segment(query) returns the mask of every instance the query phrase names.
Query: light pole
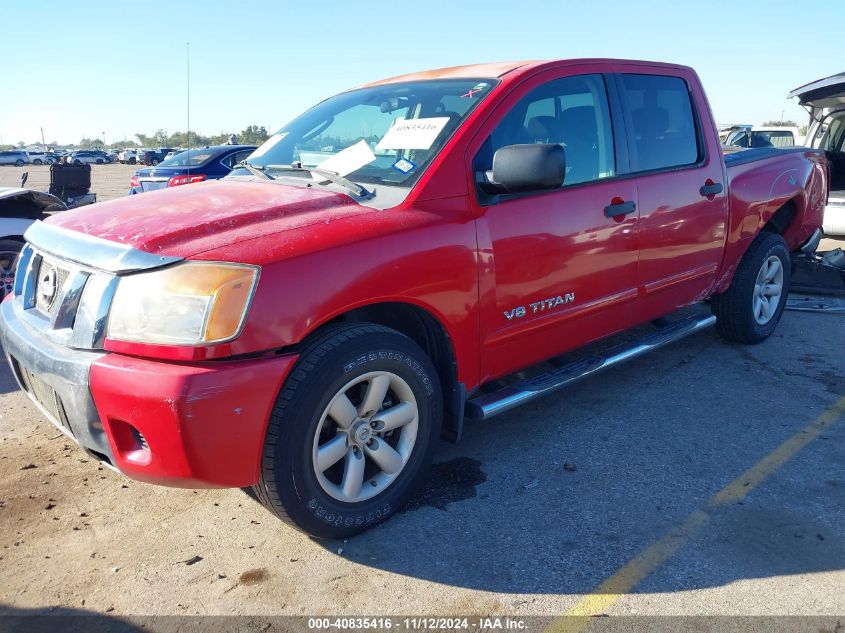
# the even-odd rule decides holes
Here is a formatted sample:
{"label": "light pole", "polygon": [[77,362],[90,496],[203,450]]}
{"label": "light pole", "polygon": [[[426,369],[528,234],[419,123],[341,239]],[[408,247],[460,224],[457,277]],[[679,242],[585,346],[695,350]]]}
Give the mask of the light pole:
{"label": "light pole", "polygon": [[44,135],[43,127],[40,128],[42,140],[42,151],[46,151],[46,146],[45,142]]}

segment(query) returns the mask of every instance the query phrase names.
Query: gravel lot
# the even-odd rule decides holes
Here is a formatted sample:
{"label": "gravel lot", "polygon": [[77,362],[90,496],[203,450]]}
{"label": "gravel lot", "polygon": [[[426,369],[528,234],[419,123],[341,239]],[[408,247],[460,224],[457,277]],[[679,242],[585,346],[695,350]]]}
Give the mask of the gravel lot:
{"label": "gravel lot", "polygon": [[[845,369],[841,358],[845,316],[786,312],[777,333],[766,343],[752,348],[729,345],[708,331],[483,425],[469,425],[460,445],[443,444],[428,484],[407,510],[385,524],[347,542],[317,542],[283,525],[240,490],[196,491],[161,488],[134,482],[96,464],[46,421],[17,389],[5,363],[0,375],[0,613],[56,607],[119,614],[560,614],[571,608],[633,558],[682,523],[714,495],[845,396]],[[607,610],[611,614],[718,615],[845,614],[845,473],[845,418],[831,413],[832,424],[780,468],[773,469],[742,501],[721,507],[701,529],[681,540],[675,552]],[[93,166],[93,189],[102,200],[125,194],[134,166]],[[47,168],[30,168],[30,186],[47,188]],[[20,169],[0,167],[0,186],[16,184]]]}

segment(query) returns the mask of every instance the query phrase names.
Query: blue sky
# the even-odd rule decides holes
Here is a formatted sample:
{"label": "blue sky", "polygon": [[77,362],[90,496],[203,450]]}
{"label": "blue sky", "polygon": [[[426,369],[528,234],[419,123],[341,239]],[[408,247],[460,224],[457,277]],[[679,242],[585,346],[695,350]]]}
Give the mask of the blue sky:
{"label": "blue sky", "polygon": [[[191,47],[191,128],[203,134],[236,131],[254,123],[275,130],[309,106],[341,90],[379,78],[422,69],[487,61],[587,57],[615,57],[670,61],[690,65],[700,72],[718,123],[758,123],[784,115],[804,125],[807,115],[786,95],[793,87],[843,70],[842,55],[824,33],[810,4],[795,1],[673,2],[655,1],[429,0],[404,6],[394,2],[359,1],[275,2],[122,0],[0,0],[3,60],[0,66],[0,142],[37,141],[43,125],[47,141],[72,142],[105,134],[107,142],[162,128],[170,132],[186,129],[185,42]],[[824,9],[824,24],[843,25],[845,3],[827,2]]]}

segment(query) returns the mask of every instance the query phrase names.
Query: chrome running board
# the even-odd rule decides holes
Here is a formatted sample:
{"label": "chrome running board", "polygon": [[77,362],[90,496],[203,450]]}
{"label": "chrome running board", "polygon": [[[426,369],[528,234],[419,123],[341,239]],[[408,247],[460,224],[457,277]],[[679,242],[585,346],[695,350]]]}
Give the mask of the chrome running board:
{"label": "chrome running board", "polygon": [[591,355],[567,364],[541,375],[521,381],[493,392],[479,395],[467,401],[465,413],[467,419],[478,421],[485,420],[543,396],[612,367],[650,352],[715,325],[716,317],[712,315],[683,318],[633,341],[610,349],[600,355]]}

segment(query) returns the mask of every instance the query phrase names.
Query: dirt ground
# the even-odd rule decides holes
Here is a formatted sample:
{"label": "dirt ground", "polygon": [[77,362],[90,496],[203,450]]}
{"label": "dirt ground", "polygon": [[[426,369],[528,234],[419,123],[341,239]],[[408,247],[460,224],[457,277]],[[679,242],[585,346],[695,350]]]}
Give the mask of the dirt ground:
{"label": "dirt ground", "polygon": [[[91,191],[97,194],[98,201],[105,201],[127,195],[129,188],[129,180],[138,167],[133,165],[122,165],[118,163],[105,165],[92,165],[91,177],[92,183]],[[50,177],[49,166],[25,166],[20,168],[12,166],[1,166],[0,171],[0,187],[19,187],[21,175],[25,172],[29,174],[26,187],[45,191],[49,189]]]}
{"label": "dirt ground", "polygon": [[[767,343],[749,348],[724,343],[711,330],[490,422],[469,425],[460,445],[442,444],[429,482],[409,508],[379,527],[348,541],[315,541],[285,526],[240,490],[195,491],[146,486],[100,466],[51,425],[17,388],[5,362],[0,372],[0,613],[47,613],[69,609],[112,616],[148,614],[468,614],[472,613],[559,614],[579,603],[603,582],[705,505],[710,498],[823,414],[834,420],[819,437],[765,477],[744,500],[713,513],[705,527],[691,535],[637,585],[607,608],[610,614],[732,615],[845,614],[845,477],[842,470],[845,424],[835,408],[845,392],[842,346],[845,316],[787,312],[776,334]],[[93,166],[93,189],[102,200],[125,194],[133,166]],[[30,168],[30,186],[45,187],[47,168]],[[0,167],[0,185],[14,185],[20,169]]]}

